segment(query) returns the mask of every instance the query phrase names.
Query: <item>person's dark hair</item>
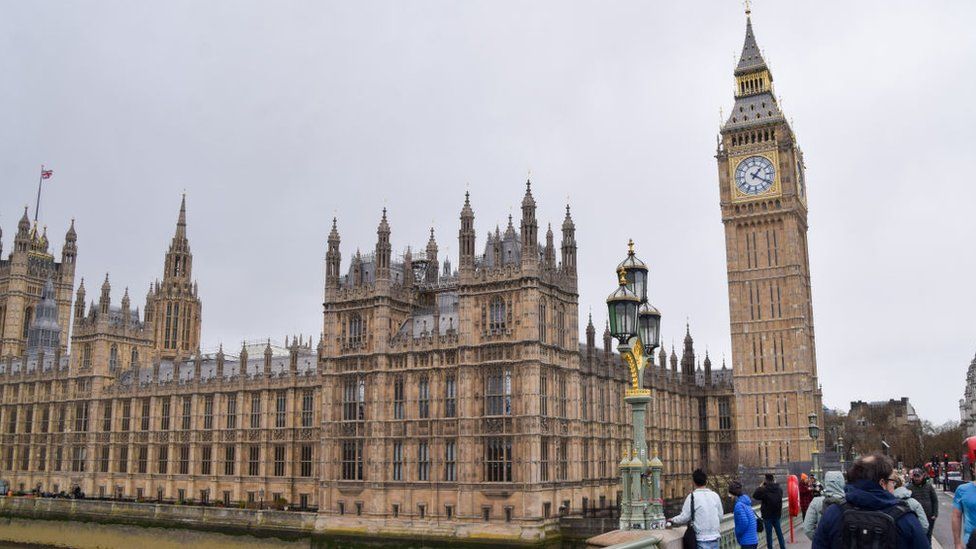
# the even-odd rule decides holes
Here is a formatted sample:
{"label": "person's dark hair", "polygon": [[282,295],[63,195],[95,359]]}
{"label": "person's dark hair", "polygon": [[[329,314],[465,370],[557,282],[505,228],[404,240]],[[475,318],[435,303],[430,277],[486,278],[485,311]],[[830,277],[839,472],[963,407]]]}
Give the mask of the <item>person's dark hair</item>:
{"label": "person's dark hair", "polygon": [[732,495],[737,497],[742,495],[742,491],[743,489],[742,484],[738,481],[731,481],[728,487],[728,493]]}
{"label": "person's dark hair", "polygon": [[695,485],[700,487],[701,486],[705,486],[707,482],[707,476],[705,472],[700,469],[696,469],[692,474],[692,478]]}
{"label": "person's dark hair", "polygon": [[774,475],[772,474],[767,473],[764,477],[766,482],[774,482]]}
{"label": "person's dark hair", "polygon": [[894,467],[891,459],[880,453],[875,452],[858,458],[849,469],[847,474],[848,482],[852,483],[861,480],[868,480],[872,482],[878,482],[888,479],[893,471]]}

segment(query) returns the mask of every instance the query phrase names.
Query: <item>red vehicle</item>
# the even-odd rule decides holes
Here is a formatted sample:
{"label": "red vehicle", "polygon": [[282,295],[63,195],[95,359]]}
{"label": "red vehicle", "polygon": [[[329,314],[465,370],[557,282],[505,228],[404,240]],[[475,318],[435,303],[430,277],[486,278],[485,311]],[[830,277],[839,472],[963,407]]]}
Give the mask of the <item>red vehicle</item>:
{"label": "red vehicle", "polygon": [[968,437],[963,442],[962,464],[966,466],[956,470],[961,470],[963,480],[968,481],[976,480],[972,477],[971,465],[976,462],[976,437]]}

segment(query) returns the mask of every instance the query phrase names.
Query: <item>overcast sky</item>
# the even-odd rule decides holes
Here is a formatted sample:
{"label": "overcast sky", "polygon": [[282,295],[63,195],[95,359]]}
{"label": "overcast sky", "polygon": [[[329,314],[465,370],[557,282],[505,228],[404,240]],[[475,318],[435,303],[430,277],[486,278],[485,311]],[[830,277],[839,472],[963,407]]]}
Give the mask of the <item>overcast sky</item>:
{"label": "overcast sky", "polygon": [[[189,233],[203,305],[205,347],[321,330],[325,240],[334,212],[342,235],[343,270],[355,249],[372,250],[382,206],[388,206],[394,250],[424,246],[430,225],[456,265],[458,216],[466,187],[470,189],[481,250],[486,232],[516,213],[530,168],[542,227],[551,220],[557,235],[568,195],[578,230],[581,318],[591,309],[602,331],[606,295],[615,287],[613,270],[631,236],[651,269],[651,299],[664,313],[664,340],[680,342],[687,317],[700,355],[708,348],[716,364],[730,354],[724,239],[714,155],[720,108],[731,108],[734,61],[743,42],[745,19],[740,2],[500,2],[265,2],[0,1],[0,224],[7,253],[24,204],[33,204],[40,163],[54,169],[40,211],[58,252],[71,217],[79,234],[78,278],[84,276],[92,296],[109,270],[116,304],[127,285],[140,306],[150,281],[161,276],[163,256],[173,232],[181,193],[187,191]],[[976,350],[973,313],[976,308],[976,181],[973,170],[976,81],[976,2],[860,1],[773,2],[753,2],[754,29],[808,162],[810,248],[818,364],[826,405],[846,408],[851,400],[909,396],[922,416],[937,422],[956,418],[966,369]]]}

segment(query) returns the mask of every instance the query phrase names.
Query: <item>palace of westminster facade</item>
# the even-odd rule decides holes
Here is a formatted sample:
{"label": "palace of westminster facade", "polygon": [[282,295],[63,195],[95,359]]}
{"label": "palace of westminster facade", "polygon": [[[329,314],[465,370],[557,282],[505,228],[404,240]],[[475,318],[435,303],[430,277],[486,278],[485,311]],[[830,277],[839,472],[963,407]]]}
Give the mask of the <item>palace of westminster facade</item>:
{"label": "palace of westminster facade", "polygon": [[[506,230],[489,232],[482,248],[477,250],[473,206],[466,194],[460,214],[458,266],[440,255],[433,231],[424,248],[393,255],[386,209],[381,214],[374,251],[352,256],[343,272],[337,222],[326,239],[323,331],[317,342],[298,337],[278,347],[267,341],[207,354],[200,352],[202,308],[192,268],[184,199],[161,279],[151,285],[141,311],[131,305],[128,290],[114,306],[108,276],[89,305],[83,280],[74,290],[77,237],[72,221],[58,261],[45,234],[23,214],[11,251],[0,264],[0,474],[16,490],[67,491],[77,486],[89,497],[259,506],[276,502],[315,511],[335,525],[382,524],[409,531],[458,535],[487,528],[529,539],[547,535],[559,513],[611,507],[619,496],[618,464],[631,439],[631,421],[622,396],[629,380],[606,330],[599,348],[591,318],[579,343],[576,229],[567,205],[558,249],[551,228],[540,238],[535,201],[527,181],[517,229],[510,215]],[[798,230],[793,212],[772,213],[786,201],[796,207],[796,179],[775,175],[776,197],[739,201],[729,187],[729,155],[758,150],[739,141],[764,132],[783,165],[793,138],[781,115],[743,125],[730,117],[718,153],[730,267],[734,369],[713,369],[708,356],[699,367],[689,330],[681,353],[662,349],[644,379],[652,393],[647,436],[649,453],[664,461],[663,494],[668,500],[683,495],[693,468],[730,472],[739,460],[742,423],[748,438],[774,415],[754,409],[752,385],[778,379],[792,411],[777,410],[779,425],[805,416],[811,398],[803,361],[812,360],[812,317],[798,330],[776,324],[775,352],[753,353],[752,341],[766,341],[767,324],[756,324],[754,294],[748,297],[754,326],[742,328],[736,265],[745,256],[742,280],[754,279],[755,227]],[[788,310],[802,299],[806,246],[786,236],[777,251],[786,267],[764,264],[763,281],[785,277],[776,306]],[[752,365],[757,355],[773,362],[776,372]],[[743,83],[768,68],[736,74]],[[758,100],[743,88],[736,102]],[[743,59],[754,41],[749,23]],[[759,449],[765,465],[777,459]],[[767,423],[763,426],[775,439],[781,435]]]}

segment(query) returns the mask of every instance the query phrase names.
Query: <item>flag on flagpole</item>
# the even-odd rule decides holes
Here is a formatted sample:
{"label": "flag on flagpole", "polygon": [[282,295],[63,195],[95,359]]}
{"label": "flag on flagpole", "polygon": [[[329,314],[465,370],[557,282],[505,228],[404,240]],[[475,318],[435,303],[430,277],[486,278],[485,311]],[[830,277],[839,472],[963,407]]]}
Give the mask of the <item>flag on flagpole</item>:
{"label": "flag on flagpole", "polygon": [[41,173],[41,178],[44,179],[48,179],[52,177],[53,175],[53,170],[42,170]]}

